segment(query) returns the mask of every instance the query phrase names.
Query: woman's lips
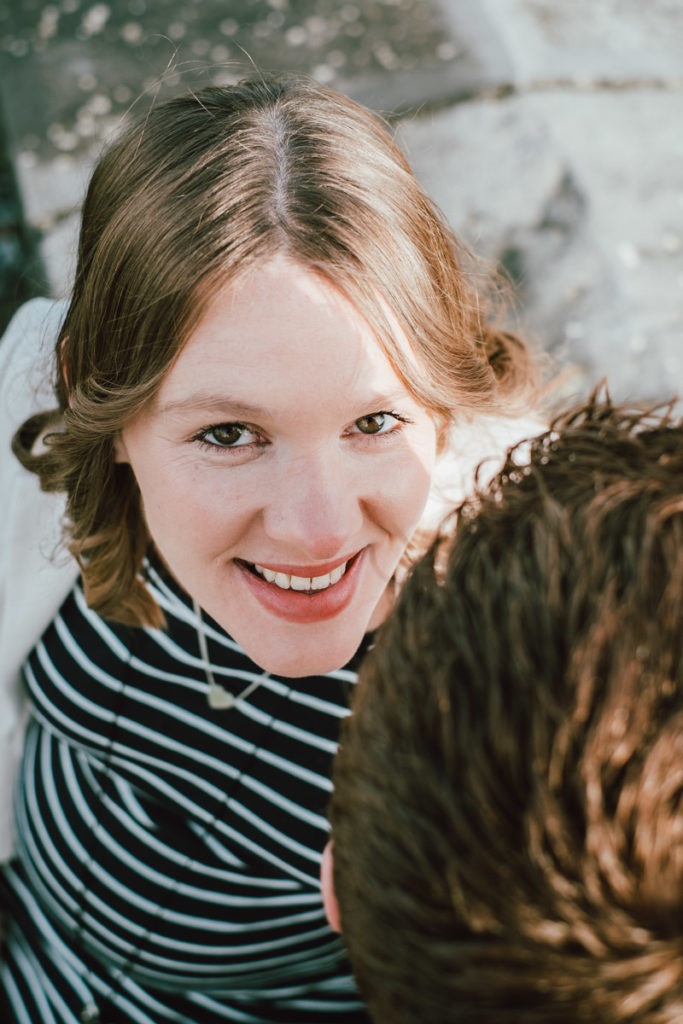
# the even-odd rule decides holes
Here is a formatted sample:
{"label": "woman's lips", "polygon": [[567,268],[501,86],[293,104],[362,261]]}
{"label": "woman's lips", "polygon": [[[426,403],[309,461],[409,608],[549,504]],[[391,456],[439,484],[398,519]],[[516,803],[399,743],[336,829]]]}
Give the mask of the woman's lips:
{"label": "woman's lips", "polygon": [[298,574],[309,571],[298,568],[296,572],[284,572],[282,567],[268,567],[236,559],[235,564],[241,572],[245,582],[261,605],[277,616],[292,622],[303,623],[317,622],[334,617],[348,605],[353,597],[365,548],[345,562],[327,563],[333,568],[321,573],[327,566],[318,567],[315,572],[305,576]]}

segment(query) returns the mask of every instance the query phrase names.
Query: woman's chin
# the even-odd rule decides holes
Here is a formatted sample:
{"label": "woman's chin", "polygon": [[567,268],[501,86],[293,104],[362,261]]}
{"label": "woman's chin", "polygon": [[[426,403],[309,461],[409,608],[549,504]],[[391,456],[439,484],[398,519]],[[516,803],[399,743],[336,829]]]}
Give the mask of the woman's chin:
{"label": "woman's chin", "polygon": [[362,642],[365,631],[361,630],[352,638],[348,636],[344,642],[339,642],[331,646],[329,643],[320,644],[302,639],[300,643],[295,643],[285,649],[279,646],[271,650],[269,644],[260,645],[251,650],[244,647],[246,654],[265,671],[274,676],[285,678],[300,678],[326,674],[342,668],[352,659]]}
{"label": "woman's chin", "polygon": [[374,617],[373,606],[346,610],[346,614],[322,622],[311,624],[296,624],[285,622],[273,616],[268,622],[262,621],[260,631],[246,631],[240,637],[235,630],[233,637],[243,648],[249,657],[264,670],[275,676],[292,678],[322,675],[335,671],[347,665],[359,649]]}

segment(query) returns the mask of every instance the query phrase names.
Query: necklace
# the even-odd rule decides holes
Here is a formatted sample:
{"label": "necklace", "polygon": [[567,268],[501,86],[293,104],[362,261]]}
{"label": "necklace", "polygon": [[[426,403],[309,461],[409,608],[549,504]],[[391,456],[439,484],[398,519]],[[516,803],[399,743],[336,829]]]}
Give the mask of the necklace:
{"label": "necklace", "polygon": [[230,710],[239,702],[245,699],[270,677],[270,672],[264,672],[261,676],[250,683],[241,691],[237,694],[232,694],[221,684],[217,682],[214,676],[208,654],[208,650],[201,611],[197,601],[193,599],[193,608],[196,619],[196,629],[200,653],[203,663],[204,674],[208,685],[207,696],[207,704],[214,710]]}
{"label": "necklace", "polygon": [[[207,700],[209,707],[215,710],[228,710],[247,697],[271,676],[269,672],[264,672],[236,694],[232,694],[216,681],[209,658],[208,649],[201,610],[196,600],[193,599],[192,604],[195,617],[195,626],[204,673],[208,685]],[[112,994],[111,984],[103,993],[95,994],[90,971],[86,968],[84,974],[84,979],[91,991],[89,997],[81,1007],[78,1018],[80,1024],[104,1024],[98,1002]],[[132,957],[120,970],[125,975],[132,965]],[[182,879],[179,875],[173,886],[174,890]],[[92,860],[92,855],[89,856],[88,866]]]}

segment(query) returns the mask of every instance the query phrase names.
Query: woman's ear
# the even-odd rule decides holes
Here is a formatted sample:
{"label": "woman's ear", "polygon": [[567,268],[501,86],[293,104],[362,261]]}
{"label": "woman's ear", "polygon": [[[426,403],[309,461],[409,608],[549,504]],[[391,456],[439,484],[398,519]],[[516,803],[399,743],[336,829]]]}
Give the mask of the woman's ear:
{"label": "woman's ear", "polygon": [[71,383],[70,367],[68,365],[65,351],[65,347],[68,339],[65,337],[60,341],[59,354],[59,368],[64,385],[67,401],[67,405],[71,405],[70,399]]}
{"label": "woman's ear", "polygon": [[130,461],[125,443],[120,432],[113,440],[114,461],[118,463],[129,463]]}
{"label": "woman's ear", "polygon": [[334,931],[341,933],[340,913],[334,886],[333,842],[329,840],[323,852],[320,874],[323,903],[327,919],[330,926]]}
{"label": "woman's ear", "polygon": [[436,431],[436,451],[437,457],[443,454],[449,446],[452,424],[443,414],[433,413]]}
{"label": "woman's ear", "polygon": [[[71,406],[70,394],[71,390],[71,381],[70,370],[67,359],[65,347],[68,339],[64,337],[60,344],[59,357],[60,369],[65,388],[67,399],[67,406]],[[114,456],[114,461],[118,463],[129,463],[130,461],[125,444],[120,434],[114,438],[113,444]]]}

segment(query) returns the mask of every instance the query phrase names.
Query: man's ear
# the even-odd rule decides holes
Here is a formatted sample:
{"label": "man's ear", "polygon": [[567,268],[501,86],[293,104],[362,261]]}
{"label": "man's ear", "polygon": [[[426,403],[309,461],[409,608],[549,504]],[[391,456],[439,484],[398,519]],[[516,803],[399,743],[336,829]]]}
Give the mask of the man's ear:
{"label": "man's ear", "polygon": [[341,933],[341,926],[339,908],[334,887],[333,841],[329,840],[323,852],[320,874],[324,908],[329,925],[336,932]]}

